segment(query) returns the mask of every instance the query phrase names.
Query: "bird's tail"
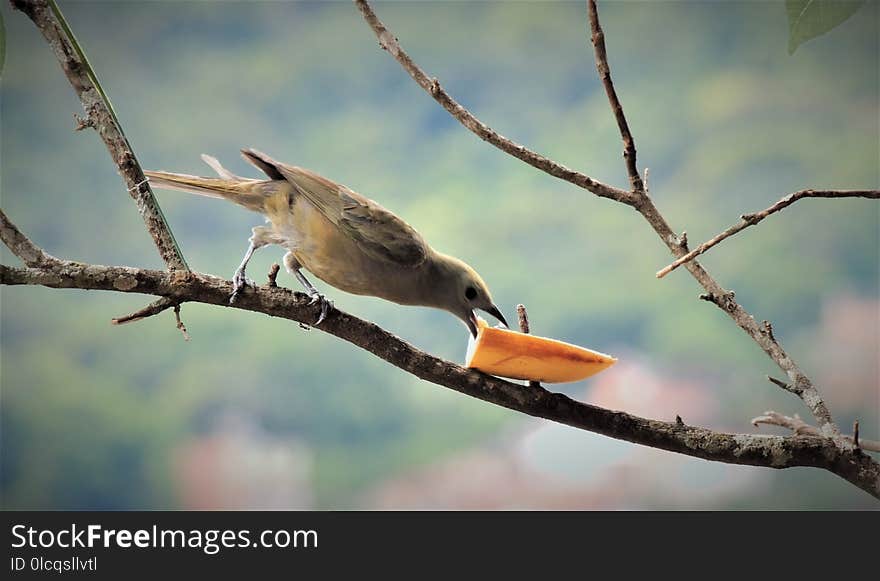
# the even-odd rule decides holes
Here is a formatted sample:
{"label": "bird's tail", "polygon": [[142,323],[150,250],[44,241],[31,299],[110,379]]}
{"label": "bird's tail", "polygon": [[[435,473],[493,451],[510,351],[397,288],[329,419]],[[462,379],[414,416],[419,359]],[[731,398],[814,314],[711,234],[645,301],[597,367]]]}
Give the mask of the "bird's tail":
{"label": "bird's tail", "polygon": [[275,190],[271,181],[250,179],[239,177],[224,169],[212,158],[202,156],[223,177],[215,178],[204,177],[160,171],[145,171],[144,173],[149,179],[151,185],[160,188],[176,190],[213,198],[226,199],[253,211],[263,213],[265,201]]}

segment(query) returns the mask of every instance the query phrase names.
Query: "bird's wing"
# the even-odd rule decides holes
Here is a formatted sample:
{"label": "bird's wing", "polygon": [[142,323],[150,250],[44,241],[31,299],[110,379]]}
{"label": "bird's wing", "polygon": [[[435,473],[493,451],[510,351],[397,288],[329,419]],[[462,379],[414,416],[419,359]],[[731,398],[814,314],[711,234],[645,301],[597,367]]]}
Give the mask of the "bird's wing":
{"label": "bird's wing", "polygon": [[402,266],[417,267],[426,261],[428,253],[428,245],[418,232],[403,220],[373,201],[362,196],[344,186],[340,186],[338,194],[343,203],[342,218],[339,224],[351,237],[360,243],[361,248],[374,257],[390,261]]}
{"label": "bird's wing", "polygon": [[272,179],[284,179],[296,186],[298,192],[344,233],[354,239],[367,254],[376,259],[388,261],[400,266],[415,267],[427,260],[428,246],[420,234],[402,219],[373,201],[346,187],[308,170],[278,162],[256,150],[241,150],[246,159],[262,170]]}

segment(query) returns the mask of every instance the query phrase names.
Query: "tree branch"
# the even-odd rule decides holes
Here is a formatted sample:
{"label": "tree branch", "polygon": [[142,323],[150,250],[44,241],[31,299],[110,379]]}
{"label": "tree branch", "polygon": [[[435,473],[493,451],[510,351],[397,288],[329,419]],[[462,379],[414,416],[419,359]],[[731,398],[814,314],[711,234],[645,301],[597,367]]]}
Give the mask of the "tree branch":
{"label": "tree branch", "polygon": [[[784,415],[774,411],[765,411],[763,415],[754,418],[750,421],[756,427],[762,424],[780,426],[791,430],[796,435],[806,435],[822,437],[820,430],[804,421],[796,414],[792,417]],[[842,437],[851,442],[855,448],[860,448],[871,451],[880,452],[880,442],[858,438],[858,421],[854,426],[854,432],[852,436],[848,435]]]}
{"label": "tree branch", "polygon": [[637,153],[633,139],[622,107],[613,84],[607,58],[604,34],[598,19],[597,9],[595,0],[588,0],[588,9],[591,34],[591,41],[594,47],[597,70],[604,87],[620,132],[623,140],[624,148],[623,154],[633,193],[646,190],[637,167],[636,158]]}
{"label": "tree branch", "polygon": [[[770,436],[719,433],[707,429],[647,419],[578,402],[565,395],[496,378],[435,357],[418,349],[376,325],[333,308],[318,329],[345,340],[422,379],[476,398],[520,412],[622,440],[718,462],[780,468],[807,466],[829,470],[880,499],[880,465],[870,457],[839,446],[833,439],[798,436]],[[247,289],[233,305],[228,304],[233,283],[212,276],[193,272],[148,270],[125,267],[92,265],[69,261],[61,261],[39,268],[19,268],[0,265],[0,285],[40,285],[52,288],[75,288],[155,295],[180,303],[195,302],[261,313],[306,324],[314,322],[321,305],[311,305],[308,295],[269,285]]]}
{"label": "tree branch", "polygon": [[626,204],[631,204],[631,198],[628,192],[600,182],[582,173],[572,170],[501,135],[478,119],[449,95],[436,78],[429,77],[410,57],[403,49],[396,38],[378,18],[366,0],[353,0],[378,39],[380,47],[392,55],[415,81],[460,123],[480,138],[503,151],[548,174],[587,190],[600,197],[611,199]]}
{"label": "tree branch", "polygon": [[741,215],[741,221],[676,260],[656,273],[656,278],[662,278],[683,264],[706,252],[717,244],[749,227],[757,224],[769,216],[784,209],[802,198],[857,198],[880,199],[880,190],[802,190],[787,195],[768,208],[757,213]]}
{"label": "tree branch", "polygon": [[10,0],[12,6],[26,14],[35,24],[47,41],[72,86],[79,97],[87,117],[78,124],[78,129],[93,127],[102,138],[127,187],[163,260],[170,269],[188,270],[188,266],[141,168],[107,97],[85,55],[54,0]]}

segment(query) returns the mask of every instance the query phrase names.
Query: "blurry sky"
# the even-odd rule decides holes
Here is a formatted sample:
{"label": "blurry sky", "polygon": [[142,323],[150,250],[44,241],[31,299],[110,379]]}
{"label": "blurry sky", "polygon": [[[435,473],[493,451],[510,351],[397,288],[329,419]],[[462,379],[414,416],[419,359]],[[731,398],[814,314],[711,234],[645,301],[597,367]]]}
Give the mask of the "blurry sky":
{"label": "blurry sky", "polygon": [[[169,313],[131,325],[111,328],[109,319],[144,306],[144,296],[5,287],[0,290],[1,503],[11,508],[319,507],[744,508],[873,506],[869,497],[832,475],[805,469],[775,471],[710,464],[532,420],[426,383],[329,336],[256,314],[188,304],[182,310],[193,341],[184,343]],[[405,217],[437,248],[465,259],[480,271],[509,319],[517,302],[527,304],[533,331],[615,354],[621,363],[593,379],[559,388],[582,400],[670,421],[679,413],[690,423],[727,431],[754,432],[749,419],[769,409],[809,417],[802,403],[765,381],[779,370],[721,311],[697,299],[700,289],[683,269],[658,282],[653,273],[671,260],[649,225],[631,210],[549,177],[488,146],[458,125],[382,51],[355,7],[347,2],[104,2],[59,2],[111,99],[143,167],[208,175],[199,153],[212,153],[236,173],[256,175],[237,155],[250,146],[345,183]],[[640,167],[650,167],[650,193],[675,230],[686,230],[693,246],[798,188],[878,188],[878,2],[870,2],[841,26],[787,54],[788,26],[782,2],[602,2],[599,7],[614,78],[636,140]],[[477,116],[503,134],[597,179],[625,187],[620,138],[596,73],[583,2],[377,2],[375,10],[417,62]],[[880,215],[876,201],[805,200],[712,250],[702,262],[758,320],[772,319],[776,335],[819,387],[843,426],[860,418],[862,437],[879,439]],[[52,255],[95,263],[163,267],[97,135],[72,130],[80,105],[43,39],[26,17],[2,4],[8,48],[2,80],[0,207]],[[158,190],[157,196],[192,268],[230,277],[260,216],[211,200]],[[438,356],[462,362],[467,339],[464,327],[447,314],[348,295],[321,285],[339,307],[375,322]],[[284,252],[272,247],[259,251],[248,272],[258,280]],[[17,264],[4,248],[3,263]]]}

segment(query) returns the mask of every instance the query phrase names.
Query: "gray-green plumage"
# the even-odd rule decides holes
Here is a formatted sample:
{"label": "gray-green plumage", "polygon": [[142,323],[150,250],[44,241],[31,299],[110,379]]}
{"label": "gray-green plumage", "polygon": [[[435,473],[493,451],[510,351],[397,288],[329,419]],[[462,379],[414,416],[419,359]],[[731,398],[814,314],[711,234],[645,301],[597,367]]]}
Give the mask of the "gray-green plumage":
{"label": "gray-green plumage", "polygon": [[207,178],[162,172],[146,172],[154,185],[230,200],[265,216],[268,224],[254,228],[250,248],[236,274],[236,295],[244,283],[244,270],[254,250],[268,244],[277,244],[287,249],[285,266],[317,300],[324,300],[299,271],[304,268],[332,286],[354,294],[377,296],[400,304],[425,306],[443,309],[461,318],[472,332],[476,334],[474,309],[482,309],[505,321],[493,302],[488,288],[476,271],[461,260],[435,251],[412,226],[374,201],[311,171],[279,162],[254,149],[244,149],[244,158],[267,175],[268,180],[254,180],[234,175],[209,156],[202,156],[221,178]]}

